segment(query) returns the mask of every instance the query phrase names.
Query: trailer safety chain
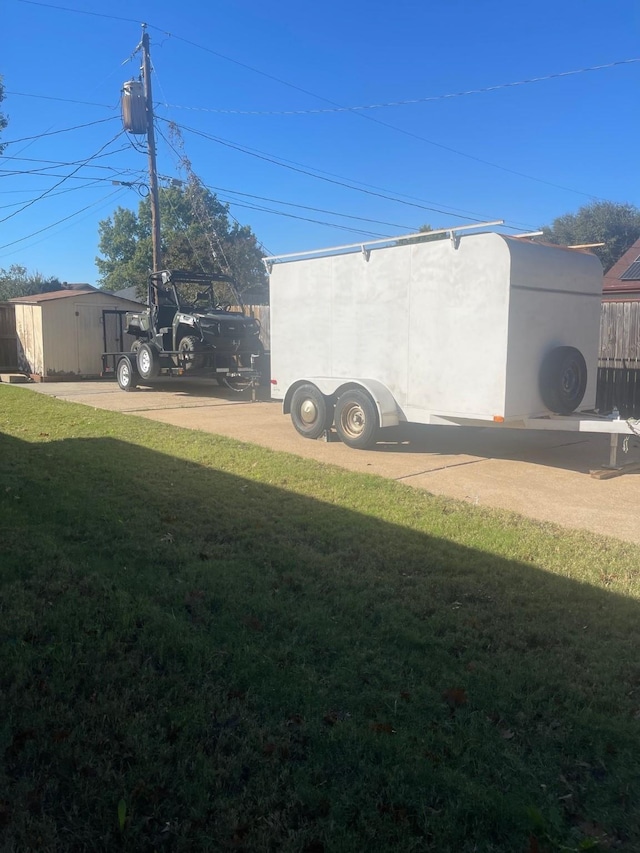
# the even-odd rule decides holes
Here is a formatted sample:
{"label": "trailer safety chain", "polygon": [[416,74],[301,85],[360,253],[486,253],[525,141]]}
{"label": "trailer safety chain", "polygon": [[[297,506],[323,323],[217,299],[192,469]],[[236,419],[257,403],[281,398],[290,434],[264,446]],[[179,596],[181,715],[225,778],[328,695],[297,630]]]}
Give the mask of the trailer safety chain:
{"label": "trailer safety chain", "polygon": [[635,436],[640,436],[640,419],[632,419],[627,419],[627,423],[630,429]]}
{"label": "trailer safety chain", "polygon": [[[628,418],[626,421],[630,429],[633,433],[633,436],[627,435],[623,437],[622,447],[623,453],[627,454],[629,451],[629,444],[632,437],[640,436],[640,420]],[[636,441],[632,446],[637,447],[638,445]]]}

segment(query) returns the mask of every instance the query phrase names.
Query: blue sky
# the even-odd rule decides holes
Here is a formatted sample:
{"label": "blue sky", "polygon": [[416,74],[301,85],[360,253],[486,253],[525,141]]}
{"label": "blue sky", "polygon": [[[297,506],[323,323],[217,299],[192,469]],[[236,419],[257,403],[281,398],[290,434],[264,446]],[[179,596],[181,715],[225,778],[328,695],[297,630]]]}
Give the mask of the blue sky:
{"label": "blue sky", "polygon": [[[139,75],[140,22],[148,24],[154,72],[152,82],[158,129],[158,171],[165,179],[183,177],[168,140],[167,120],[179,124],[194,172],[230,206],[230,213],[253,230],[270,255],[408,233],[428,222],[433,228],[504,218],[507,233],[534,229],[597,198],[640,205],[638,166],[640,61],[640,24],[638,0],[564,0],[544,5],[508,0],[382,3],[377,0],[326,0],[321,4],[252,0],[206,2],[155,0],[64,0],[48,3],[3,0],[3,47],[0,64],[7,95],[0,108],[10,122],[0,139],[7,144],[0,169],[0,268],[16,264],[71,282],[97,283],[98,223],[120,206],[136,209],[146,180],[147,158],[133,138],[121,133],[120,92],[123,82]],[[137,184],[138,189],[112,184],[113,179]],[[442,97],[494,87],[493,91]],[[522,85],[503,85],[550,77]]]}

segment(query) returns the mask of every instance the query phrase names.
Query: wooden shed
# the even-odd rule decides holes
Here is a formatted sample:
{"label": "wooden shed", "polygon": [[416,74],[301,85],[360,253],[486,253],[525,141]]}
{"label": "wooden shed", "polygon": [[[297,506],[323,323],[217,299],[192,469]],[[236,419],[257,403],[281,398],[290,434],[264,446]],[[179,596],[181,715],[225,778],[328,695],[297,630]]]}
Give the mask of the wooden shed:
{"label": "wooden shed", "polygon": [[102,352],[129,350],[131,342],[122,330],[122,315],[128,310],[139,310],[139,304],[107,292],[91,288],[84,290],[65,290],[14,298],[10,301],[15,310],[15,325],[18,347],[19,369],[39,381],[67,380],[99,377],[103,371]]}

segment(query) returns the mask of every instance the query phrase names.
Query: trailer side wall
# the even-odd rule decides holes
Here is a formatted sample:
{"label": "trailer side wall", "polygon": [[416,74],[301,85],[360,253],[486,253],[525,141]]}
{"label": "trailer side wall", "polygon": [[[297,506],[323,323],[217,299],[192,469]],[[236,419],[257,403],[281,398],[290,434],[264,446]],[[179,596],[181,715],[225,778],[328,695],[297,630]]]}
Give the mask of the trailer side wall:
{"label": "trailer side wall", "polygon": [[506,418],[513,418],[544,414],[546,409],[540,396],[538,378],[543,357],[555,347],[571,346],[581,350],[587,365],[587,387],[580,409],[585,410],[595,408],[599,333],[602,289],[602,267],[597,257],[585,252],[531,243],[506,237],[511,255],[511,288],[509,318],[508,360],[506,382]]}

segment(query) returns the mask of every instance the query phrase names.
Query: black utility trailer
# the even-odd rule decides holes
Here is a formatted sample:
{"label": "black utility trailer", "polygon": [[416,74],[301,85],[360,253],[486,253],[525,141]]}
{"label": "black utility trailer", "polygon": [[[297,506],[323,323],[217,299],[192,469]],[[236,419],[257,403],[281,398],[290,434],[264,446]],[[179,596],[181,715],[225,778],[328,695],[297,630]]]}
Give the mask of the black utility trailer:
{"label": "black utility trailer", "polygon": [[221,274],[196,273],[182,270],[162,270],[149,275],[147,305],[138,312],[125,312],[123,332],[134,338],[129,352],[103,353],[103,371],[105,375],[115,374],[120,388],[128,392],[141,384],[151,384],[159,378],[177,376],[210,377],[234,391],[241,391],[259,384],[265,364],[265,353],[261,342],[259,321],[245,315],[242,308],[232,308],[232,303],[240,304],[231,278]]}

